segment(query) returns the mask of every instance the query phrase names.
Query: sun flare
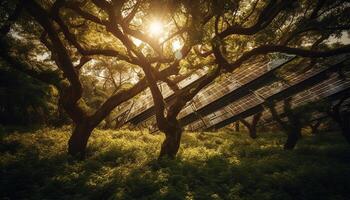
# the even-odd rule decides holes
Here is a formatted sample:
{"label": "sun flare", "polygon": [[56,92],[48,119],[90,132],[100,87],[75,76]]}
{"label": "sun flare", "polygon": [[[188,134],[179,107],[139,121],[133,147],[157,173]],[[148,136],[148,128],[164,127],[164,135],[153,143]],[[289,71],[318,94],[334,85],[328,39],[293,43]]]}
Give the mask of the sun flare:
{"label": "sun flare", "polygon": [[154,21],[150,24],[149,29],[149,33],[151,36],[152,37],[160,36],[163,32],[163,24],[161,22],[157,21]]}
{"label": "sun flare", "polygon": [[172,48],[175,53],[177,50],[181,49],[182,46],[180,40],[176,40],[172,42]]}

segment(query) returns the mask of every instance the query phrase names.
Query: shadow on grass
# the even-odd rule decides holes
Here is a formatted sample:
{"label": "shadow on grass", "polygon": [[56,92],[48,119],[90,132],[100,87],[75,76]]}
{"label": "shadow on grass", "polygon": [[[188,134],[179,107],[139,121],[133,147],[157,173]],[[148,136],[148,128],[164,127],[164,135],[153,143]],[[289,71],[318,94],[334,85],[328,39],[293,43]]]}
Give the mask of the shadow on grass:
{"label": "shadow on grass", "polygon": [[[90,157],[84,161],[76,161],[61,151],[47,155],[41,153],[43,145],[32,146],[24,145],[15,146],[21,150],[4,152],[5,156],[1,156],[1,180],[0,197],[10,199],[349,199],[350,181],[349,157],[350,153],[348,146],[340,141],[331,138],[334,144],[324,143],[325,139],[309,141],[310,137],[303,140],[293,152],[282,151],[280,142],[267,142],[263,136],[257,141],[250,141],[241,137],[239,141],[231,141],[217,154],[203,158],[200,151],[193,158],[184,153],[195,148],[195,139],[191,140],[191,145],[186,145],[187,141],[183,141],[185,147],[176,160],[154,160],[156,154],[152,145],[137,147],[133,145],[124,145],[118,141],[101,148],[102,143],[91,149],[99,148],[100,152],[94,153],[90,152]],[[214,152],[215,145],[201,143],[196,146],[205,146]],[[217,138],[214,142],[217,146],[224,145],[225,139]]]}
{"label": "shadow on grass", "polygon": [[11,126],[7,125],[8,126],[2,126],[0,123],[0,136],[10,134],[15,132],[20,133],[28,133],[36,131],[43,128],[43,126],[41,125],[22,126],[18,126],[18,125]]}
{"label": "shadow on grass", "polygon": [[[350,170],[348,169],[349,161],[342,156],[350,152],[347,146],[341,146],[338,148],[309,148],[314,154],[306,154],[308,148],[305,147],[298,149],[294,152],[287,152],[283,151],[279,148],[253,148],[249,150],[245,150],[244,154],[239,153],[239,163],[233,163],[227,156],[219,155],[211,157],[203,161],[175,159],[177,160],[163,160],[161,161],[153,160],[131,171],[126,178],[124,183],[120,184],[116,177],[109,185],[109,197],[113,199],[347,199],[350,197],[348,193],[349,187]],[[118,189],[113,190],[113,185],[118,185]],[[238,148],[237,151],[242,153],[243,149]],[[341,151],[345,154],[337,154]]]}

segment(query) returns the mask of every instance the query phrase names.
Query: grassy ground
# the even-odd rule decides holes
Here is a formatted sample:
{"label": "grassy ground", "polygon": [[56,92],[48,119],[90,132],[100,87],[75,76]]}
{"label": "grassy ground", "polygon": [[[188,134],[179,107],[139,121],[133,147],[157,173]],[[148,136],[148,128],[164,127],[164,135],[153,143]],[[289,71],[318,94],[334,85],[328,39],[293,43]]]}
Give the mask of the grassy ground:
{"label": "grassy ground", "polygon": [[285,139],[282,134],[263,133],[257,140],[250,139],[243,133],[238,134],[228,131],[223,131],[216,133],[186,133],[183,138],[181,149],[176,160],[157,162],[156,159],[163,136],[133,131],[95,131],[90,141],[88,152],[88,158],[84,161],[77,161],[66,155],[66,144],[69,134],[69,128],[55,129],[45,128],[36,131],[6,134],[1,134],[0,145],[0,199],[253,199],[294,199],[350,199],[350,148],[341,137],[336,134],[325,134],[317,136],[306,136],[298,145],[296,151],[288,152],[282,150],[282,144]]}

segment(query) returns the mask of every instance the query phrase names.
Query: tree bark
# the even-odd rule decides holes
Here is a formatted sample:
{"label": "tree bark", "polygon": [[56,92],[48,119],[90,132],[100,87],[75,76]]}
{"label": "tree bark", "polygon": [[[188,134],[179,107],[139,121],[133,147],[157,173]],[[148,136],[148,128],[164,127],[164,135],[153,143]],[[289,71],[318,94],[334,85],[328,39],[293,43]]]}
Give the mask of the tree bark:
{"label": "tree bark", "polygon": [[85,157],[86,149],[88,141],[89,138],[93,129],[94,128],[89,127],[87,123],[85,122],[81,123],[77,123],[70,138],[68,142],[68,153],[73,156],[77,156],[84,160]]}
{"label": "tree bark", "polygon": [[171,159],[174,159],[179,149],[181,140],[182,132],[183,132],[181,127],[178,123],[174,125],[176,126],[169,127],[165,130],[163,131],[165,134],[165,139],[162,144],[160,153],[159,158],[159,159],[167,157]]}

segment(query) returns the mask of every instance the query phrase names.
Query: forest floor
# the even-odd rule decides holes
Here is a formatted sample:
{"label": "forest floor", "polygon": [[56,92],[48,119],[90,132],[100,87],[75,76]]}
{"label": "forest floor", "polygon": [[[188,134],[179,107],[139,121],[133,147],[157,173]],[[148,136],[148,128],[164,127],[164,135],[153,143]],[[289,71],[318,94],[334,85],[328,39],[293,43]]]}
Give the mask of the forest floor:
{"label": "forest floor", "polygon": [[299,199],[315,200],[328,199],[337,200],[350,199],[350,147],[338,133],[325,133],[315,136],[305,136],[298,144],[296,149],[292,151],[285,151],[281,148],[285,138],[282,133],[260,133],[258,139],[254,140],[249,138],[246,133],[235,133],[229,130],[225,130],[214,133],[185,133],[183,137],[180,152],[175,160],[156,161],[163,136],[150,134],[146,132],[134,131],[95,130],[89,143],[87,160],[77,161],[66,154],[66,145],[70,131],[70,127],[64,127],[59,129],[47,128],[24,132],[0,133],[0,199],[153,199],[249,199],[253,200],[276,199],[290,200]]}

